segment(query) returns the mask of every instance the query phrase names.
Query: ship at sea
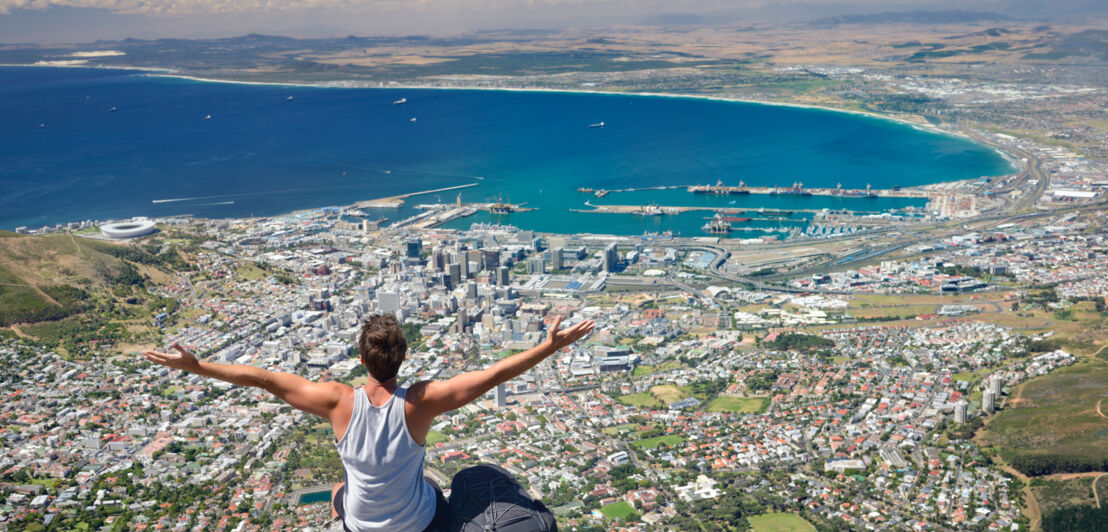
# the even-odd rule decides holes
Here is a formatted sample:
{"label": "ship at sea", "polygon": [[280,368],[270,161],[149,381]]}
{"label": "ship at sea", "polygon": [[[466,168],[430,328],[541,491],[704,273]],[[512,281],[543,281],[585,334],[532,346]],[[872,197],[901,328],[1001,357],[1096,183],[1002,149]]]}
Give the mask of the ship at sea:
{"label": "ship at sea", "polygon": [[725,218],[718,214],[717,214],[706,223],[702,228],[705,232],[713,234],[729,234],[732,230],[732,226]]}
{"label": "ship at sea", "polygon": [[770,191],[770,195],[787,195],[808,196],[812,196],[812,191],[805,189],[802,182],[794,182],[791,187],[774,187],[774,189]]}
{"label": "ship at sea", "polygon": [[662,209],[662,208],[655,204],[648,205],[644,205],[634,212],[637,215],[646,217],[659,216],[666,214]]}
{"label": "ship at sea", "polygon": [[696,194],[723,195],[750,195],[750,190],[746,187],[745,182],[741,181],[737,187],[724,185],[721,179],[714,185],[695,185],[688,188],[689,192]]}
{"label": "ship at sea", "polygon": [[593,193],[595,192],[593,188],[589,187],[579,187],[576,192],[583,193]]}
{"label": "ship at sea", "polygon": [[587,127],[592,128],[601,128],[605,127],[605,122],[600,122],[598,123],[591,124]]}
{"label": "ship at sea", "polygon": [[394,107],[396,105],[399,105],[407,103],[407,99],[405,98],[400,98],[402,99],[395,100],[393,103]]}
{"label": "ship at sea", "polygon": [[597,199],[602,198],[609,194],[609,191],[604,189],[598,189],[600,190],[596,190],[594,194]]}

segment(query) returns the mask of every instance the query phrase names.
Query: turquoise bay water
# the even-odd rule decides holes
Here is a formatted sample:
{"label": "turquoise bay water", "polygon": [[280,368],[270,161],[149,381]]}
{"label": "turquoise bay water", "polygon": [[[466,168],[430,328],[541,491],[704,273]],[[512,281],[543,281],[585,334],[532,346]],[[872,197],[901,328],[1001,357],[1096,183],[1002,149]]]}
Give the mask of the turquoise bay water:
{"label": "turquoise bay water", "polygon": [[[588,201],[597,204],[715,205],[745,208],[885,210],[923,203],[919,200],[770,196],[696,196],[683,189],[612,194],[601,200],[575,191],[579,186],[608,189],[723,182],[729,184],[830,186],[887,188],[1010,173],[1012,166],[992,149],[962,139],[873,118],[829,111],[688,98],[595,94],[459,90],[353,89],[207,83],[114,70],[0,67],[0,227],[8,229],[80,220],[189,214],[207,217],[267,215],[470,183],[480,184],[460,191],[464,201],[491,201],[500,196],[539,210],[496,217],[485,213],[451,223],[462,228],[475,221],[497,221],[535,230],[568,233],[595,232],[625,234],[670,230],[682,235],[700,235],[706,212],[647,218],[629,215],[571,213]],[[413,215],[416,203],[454,202],[457,191],[413,197],[403,209],[378,209],[372,213],[395,220]],[[605,128],[587,127],[603,120]]]}

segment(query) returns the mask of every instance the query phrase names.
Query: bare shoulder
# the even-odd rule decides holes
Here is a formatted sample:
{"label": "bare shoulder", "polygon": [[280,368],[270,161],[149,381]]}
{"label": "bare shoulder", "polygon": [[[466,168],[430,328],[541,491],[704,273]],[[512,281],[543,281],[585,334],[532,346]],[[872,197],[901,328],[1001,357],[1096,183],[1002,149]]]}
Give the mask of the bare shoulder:
{"label": "bare shoulder", "polygon": [[323,381],[316,384],[318,390],[317,395],[327,397],[336,403],[341,403],[353,400],[355,389],[349,385],[335,381]]}
{"label": "bare shoulder", "polygon": [[352,386],[336,381],[325,381],[320,383],[321,385],[325,386],[327,390],[333,393],[341,394],[344,397],[353,396],[355,390]]}
{"label": "bare shoulder", "polygon": [[434,382],[436,381],[426,380],[424,381],[420,381],[410,386],[406,394],[407,400],[414,403],[418,403],[427,398],[429,391],[433,391],[433,386],[438,383]]}

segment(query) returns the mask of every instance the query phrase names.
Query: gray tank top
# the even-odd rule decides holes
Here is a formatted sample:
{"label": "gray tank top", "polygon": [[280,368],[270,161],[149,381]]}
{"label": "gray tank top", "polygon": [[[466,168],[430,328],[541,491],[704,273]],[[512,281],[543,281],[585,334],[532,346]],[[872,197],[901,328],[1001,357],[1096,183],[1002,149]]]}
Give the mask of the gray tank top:
{"label": "gray tank top", "polygon": [[355,532],[368,530],[421,531],[431,523],[436,510],[436,497],[434,489],[424,478],[425,447],[418,445],[411,437],[406,426],[405,407],[406,388],[398,388],[384,406],[377,407],[370,402],[362,386],[355,389],[354,405],[348,429],[336,446],[343,463],[345,475],[344,506],[346,527]]}

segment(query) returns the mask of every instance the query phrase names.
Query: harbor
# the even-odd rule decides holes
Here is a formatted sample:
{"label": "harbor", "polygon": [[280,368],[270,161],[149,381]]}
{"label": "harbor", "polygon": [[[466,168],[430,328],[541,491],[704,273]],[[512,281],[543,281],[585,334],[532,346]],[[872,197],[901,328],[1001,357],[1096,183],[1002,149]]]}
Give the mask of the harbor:
{"label": "harbor", "polygon": [[875,189],[868,185],[863,189],[843,188],[841,184],[833,188],[805,188],[802,182],[795,182],[790,186],[771,186],[749,187],[742,182],[737,186],[724,185],[720,180],[714,185],[693,185],[687,187],[688,192],[696,194],[723,195],[742,195],[753,194],[776,195],[813,196],[826,196],[852,198],[908,198],[927,199],[928,195],[926,191],[914,188],[902,188],[897,186],[887,189]]}
{"label": "harbor", "polygon": [[[653,206],[663,214],[677,214],[696,211],[702,211],[718,213],[728,215],[750,215],[754,216],[763,215],[778,215],[782,217],[762,218],[767,221],[787,221],[802,222],[807,220],[795,220],[783,218],[786,216],[801,213],[815,214],[828,212],[828,209],[805,209],[801,208],[789,209],[780,209],[759,207],[754,209],[737,209],[733,207],[719,206]],[[570,209],[571,212],[584,213],[641,214],[652,206],[636,205],[595,205],[587,201],[584,204],[592,209]],[[848,212],[853,215],[879,215],[886,211],[859,211],[853,210]]]}

